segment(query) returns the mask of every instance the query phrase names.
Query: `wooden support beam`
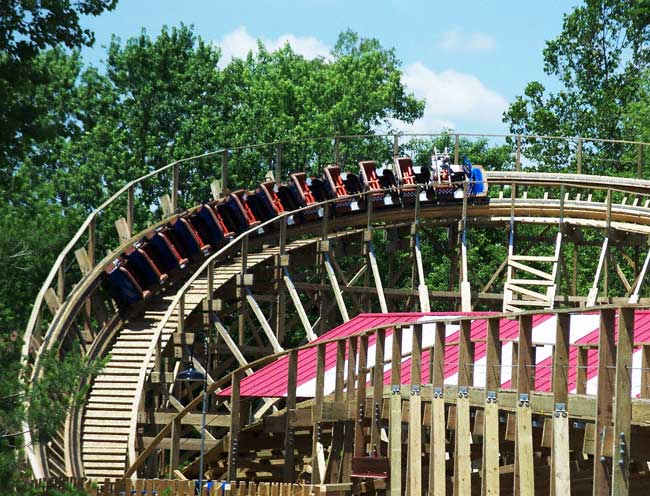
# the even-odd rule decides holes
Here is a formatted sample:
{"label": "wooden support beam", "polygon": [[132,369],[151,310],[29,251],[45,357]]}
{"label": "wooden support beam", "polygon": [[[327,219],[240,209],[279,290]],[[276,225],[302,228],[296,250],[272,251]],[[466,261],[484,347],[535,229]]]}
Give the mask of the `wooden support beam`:
{"label": "wooden support beam", "polygon": [[641,375],[641,379],[640,398],[645,399],[650,398],[650,345],[643,345],[641,348],[642,357],[641,368],[642,366]]}
{"label": "wooden support beam", "polygon": [[175,208],[173,207],[171,197],[167,194],[160,196],[159,201],[161,208],[163,218],[167,218],[173,215]]}
{"label": "wooden support beam", "polygon": [[[215,328],[217,329],[219,335],[223,340],[226,345],[241,367],[242,366],[248,365],[248,362],[243,355],[241,351],[229,334],[227,330],[220,320],[215,316],[213,320]],[[250,375],[254,372],[250,369],[245,369],[246,375]]]}
{"label": "wooden support beam", "polygon": [[[355,407],[356,409],[356,372],[358,353],[358,337],[352,336],[347,339],[348,347],[346,396],[345,399],[347,414],[348,418],[352,419],[356,418]],[[345,483],[350,482],[351,469],[351,465],[354,452],[355,422],[352,420],[345,423],[345,433],[343,449],[341,483]]]}
{"label": "wooden support beam", "polygon": [[249,288],[245,288],[246,299],[262,328],[274,351],[276,354],[284,350],[279,343],[268,321],[264,315],[260,307]]}
{"label": "wooden support beam", "polygon": [[518,377],[517,388],[519,399],[516,411],[517,425],[517,431],[515,445],[515,468],[514,477],[515,485],[514,489],[516,494],[523,496],[534,493],[534,463],[532,429],[532,414],[530,406],[530,394],[534,387],[534,373],[533,369],[534,361],[532,341],[532,319],[531,315],[519,316],[519,343],[517,365],[517,373]]}
{"label": "wooden support beam", "polygon": [[619,312],[618,329],[618,339],[616,351],[615,399],[614,424],[613,434],[616,438],[613,443],[612,464],[612,495],[623,496],[630,494],[631,425],[632,414],[631,395],[632,356],[634,339],[634,308],[621,308]]}
{"label": "wooden support beam", "polygon": [[614,387],[615,375],[612,369],[615,365],[614,355],[615,351],[615,311],[610,309],[600,311],[600,324],[598,362],[598,379],[596,421],[596,438],[594,442],[594,463],[593,496],[605,496],[611,493],[610,467],[611,461],[606,458],[608,454],[603,451],[603,444],[600,440],[605,437],[607,430],[612,428],[613,412],[612,399],[614,395]]}
{"label": "wooden support beam", "polygon": [[230,397],[231,411],[230,417],[231,419],[228,442],[229,449],[228,454],[227,481],[235,481],[237,478],[237,458],[239,446],[240,420],[241,411],[240,394],[240,384],[241,376],[239,372],[233,372],[231,382],[231,393]]}
{"label": "wooden support beam", "polygon": [[469,396],[468,388],[472,382],[473,358],[471,338],[471,321],[462,321],[460,327],[458,350],[458,396],[456,408],[456,423],[454,477],[454,494],[471,494],[471,438]]}
{"label": "wooden support beam", "polygon": [[414,247],[418,278],[418,290],[420,305],[421,312],[431,312],[428,290],[425,278],[422,257],[420,247],[420,241],[418,232],[416,230],[414,237],[415,240]]}
{"label": "wooden support beam", "polygon": [[446,445],[444,389],[445,345],[445,337],[446,326],[444,322],[436,322],[435,329],[432,371],[431,376],[432,377],[433,395],[431,411],[431,438],[429,466],[429,496],[446,496]]}
{"label": "wooden support beam", "polygon": [[317,345],[317,364],[316,387],[314,403],[312,413],[314,425],[313,429],[312,446],[312,469],[311,480],[312,484],[321,484],[325,475],[325,465],[323,445],[321,439],[321,424],[323,405],[326,347],[325,343]]}
{"label": "wooden support beam", "polygon": [[373,405],[371,435],[371,446],[376,455],[381,456],[381,441],[380,437],[381,425],[381,414],[383,406],[383,370],[385,343],[385,329],[380,329],[375,332],[376,341],[375,342],[375,360],[373,370],[373,399],[372,403]]}
{"label": "wooden support beam", "polygon": [[285,443],[284,447],[285,451],[284,476],[284,482],[290,483],[294,481],[295,469],[295,455],[294,451],[295,443],[295,436],[294,427],[291,425],[289,413],[296,408],[297,367],[298,357],[298,353],[295,349],[289,352],[288,365],[288,371],[287,394],[286,407],[287,415],[285,415]]}
{"label": "wooden support beam", "polygon": [[339,311],[344,323],[350,320],[346,306],[342,296],[342,293],[337,279],[328,253],[324,251],[323,256],[324,260],[323,260],[330,283]]}
{"label": "wooden support beam", "polygon": [[390,496],[402,496],[402,413],[401,382],[402,333],[402,328],[398,327],[393,330],[392,339],[391,382],[390,413],[389,441],[390,457],[389,455],[391,469],[390,478]]}
{"label": "wooden support beam", "polygon": [[[328,484],[340,482],[341,457],[344,441],[344,424],[340,421],[334,423],[332,430],[332,439],[328,457],[325,475],[325,480]],[[334,393],[334,400],[337,405],[344,404],[344,394],[345,354],[346,342],[340,339],[336,344],[335,384]]]}
{"label": "wooden support beam", "polygon": [[551,470],[552,494],[559,495],[570,494],[571,485],[570,468],[569,426],[568,401],[568,390],[570,319],[570,314],[557,314],[555,347],[553,355],[553,374],[552,385],[554,397],[554,411],[552,425],[553,434]]}
{"label": "wooden support beam", "polygon": [[412,495],[421,495],[422,491],[422,438],[421,389],[421,365],[422,343],[422,324],[414,324],[413,329],[411,363],[411,395],[409,405],[409,430],[408,459],[409,465],[408,470],[409,478],[408,493]]}
{"label": "wooden support beam", "polygon": [[633,293],[630,297],[629,302],[630,304],[634,304],[638,303],[640,295],[641,288],[648,270],[648,266],[650,265],[650,248],[647,253],[641,270],[637,278]]}
{"label": "wooden support beam", "polygon": [[373,277],[377,291],[377,295],[379,299],[380,307],[382,313],[388,313],[388,309],[381,279],[381,275],[379,271],[377,262],[373,246],[371,241],[367,241],[367,254],[370,266],[372,271]]}
{"label": "wooden support beam", "polygon": [[367,371],[368,344],[369,340],[368,335],[362,335],[359,339],[358,370],[356,404],[355,414],[354,443],[354,456],[359,457],[366,454],[365,434],[364,429],[366,397],[366,389],[368,370]]}
{"label": "wooden support beam", "polygon": [[314,332],[306,312],[303,306],[298,293],[287,269],[283,267],[284,274],[283,279],[292,301],[297,312],[309,342],[313,341],[318,337]]}
{"label": "wooden support beam", "polygon": [[178,468],[180,457],[179,442],[180,444],[182,426],[180,420],[174,420],[172,424],[171,433],[171,447],[170,451],[169,472],[168,477],[173,479],[174,471]]}
{"label": "wooden support beam", "polygon": [[500,322],[496,317],[487,321],[488,326],[486,340],[486,392],[483,427],[483,473],[482,496],[497,496],[500,492],[500,482],[499,415],[497,391],[500,387],[501,357],[501,342],[499,338]]}

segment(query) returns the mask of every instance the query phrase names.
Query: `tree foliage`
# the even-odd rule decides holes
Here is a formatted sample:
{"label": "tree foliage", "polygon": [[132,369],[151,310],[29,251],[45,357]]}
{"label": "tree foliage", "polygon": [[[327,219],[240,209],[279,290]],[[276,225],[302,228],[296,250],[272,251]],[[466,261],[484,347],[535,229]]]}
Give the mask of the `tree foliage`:
{"label": "tree foliage", "polygon": [[[526,85],[523,95],[517,97],[503,117],[513,133],[535,135],[562,136],[577,136],[614,139],[630,138],[623,123],[626,111],[639,100],[639,89],[650,60],[648,41],[648,22],[650,18],[650,3],[646,0],[631,2],[624,0],[587,0],[564,17],[562,31],[557,37],[547,42],[543,52],[545,73],[556,78],[559,87],[558,91],[548,91],[540,81],[533,81]],[[528,157],[557,165],[565,165],[572,146],[567,143],[527,143]],[[610,156],[622,156],[623,150],[618,146],[599,142],[590,145],[583,151],[596,157],[602,152]],[[601,164],[599,172],[610,165]]]}

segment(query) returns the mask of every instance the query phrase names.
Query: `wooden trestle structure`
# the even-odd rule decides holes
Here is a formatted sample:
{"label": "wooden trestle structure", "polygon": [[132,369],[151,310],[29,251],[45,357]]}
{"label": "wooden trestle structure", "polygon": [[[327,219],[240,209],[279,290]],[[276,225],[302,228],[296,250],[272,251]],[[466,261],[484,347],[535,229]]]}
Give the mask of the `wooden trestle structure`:
{"label": "wooden trestle structure", "polygon": [[[176,382],[177,373],[191,364],[208,378],[204,479],[261,484],[273,482],[303,484],[322,493],[452,494],[646,494],[649,490],[650,342],[635,340],[634,311],[650,306],[644,282],[650,259],[650,181],[563,173],[521,172],[518,147],[515,171],[486,173],[490,188],[488,200],[422,204],[418,188],[414,203],[391,208],[375,208],[369,192],[355,195],[367,205],[366,211],[330,216],[337,200],[322,201],[323,216],[310,222],[291,223],[291,211],[244,231],[176,274],[150,298],[121,313],[100,284],[105,267],[155,228],[168,222],[179,208],[179,173],[184,165],[215,156],[221,158],[221,188],[212,188],[216,198],[225,190],[230,151],[224,150],[174,163],[128,184],[91,215],[58,258],[35,303],[23,354],[34,382],[40,377],[42,353],[53,349],[64,355],[76,339],[91,359],[110,356],[106,368],[90,383],[86,405],[71,410],[57,437],[47,445],[32,445],[31,429],[26,425],[27,456],[36,478],[71,477],[116,481],[139,478],[197,479],[199,474],[202,385]],[[432,321],[433,346],[422,346],[423,322],[396,321],[324,341],[317,337],[361,313],[429,312],[442,309],[458,312]],[[480,288],[473,277],[466,233],[474,229],[503,229],[503,262],[489,282]],[[163,222],[135,231],[134,211],[139,182],[166,171],[172,172],[172,193],[163,199]],[[535,389],[537,343],[532,340],[532,321],[540,313],[555,315],[556,327],[552,350],[552,386],[549,392]],[[286,395],[241,395],[242,381],[282,358],[286,363]],[[127,202],[126,216],[116,221],[120,245],[97,263],[95,234],[100,215],[123,196]],[[599,343],[581,347],[571,341],[570,313],[598,312],[600,322]],[[448,288],[427,288],[421,249],[427,243],[445,259],[451,267]],[[596,245],[600,255],[590,294],[576,294],[581,249]],[[306,350],[314,353],[312,395],[298,396],[298,355]],[[587,394],[583,385],[570,394],[569,375],[573,372],[584,384],[589,354],[597,353],[597,394]],[[504,357],[499,329],[505,319],[516,319],[519,327],[511,356]],[[528,240],[517,237],[517,225],[540,225],[540,237]],[[74,253],[81,278],[72,286],[64,268]],[[485,321],[485,339],[472,339],[470,322]],[[641,394],[632,398],[632,369],[640,370]],[[458,338],[450,342],[444,329],[448,324],[459,325]],[[546,254],[530,255],[527,247],[546,243]],[[485,367],[485,385],[474,384],[477,367]],[[485,364],[474,360],[476,346],[485,347]],[[443,372],[453,359],[458,371],[452,380]],[[633,367],[633,349],[642,349],[642,365]],[[285,350],[297,334],[306,345]],[[448,244],[440,247],[435,232],[445,231]],[[505,387],[501,376],[508,365],[511,381]],[[335,362],[326,365],[327,350],[335,350]],[[327,368],[333,369],[333,389],[328,386]],[[282,178],[281,162],[276,158],[275,175]],[[488,314],[465,314],[476,309],[493,310]],[[570,269],[563,253],[574,253]],[[399,137],[394,138],[394,156],[399,152]],[[571,354],[577,355],[577,369],[570,365]],[[335,160],[338,164],[339,137],[335,141]],[[408,336],[409,352],[401,347]],[[408,358],[408,374],[401,368]]]}

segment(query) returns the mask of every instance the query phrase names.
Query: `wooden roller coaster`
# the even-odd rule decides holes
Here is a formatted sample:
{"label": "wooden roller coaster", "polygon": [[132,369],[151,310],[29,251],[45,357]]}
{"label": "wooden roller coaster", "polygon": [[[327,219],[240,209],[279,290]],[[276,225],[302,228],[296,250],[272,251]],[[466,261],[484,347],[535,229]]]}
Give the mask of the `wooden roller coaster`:
{"label": "wooden roller coaster", "polygon": [[[552,173],[528,172],[520,164],[522,141],[544,137],[510,137],[517,158],[512,171],[493,171],[487,163],[479,173],[490,189],[478,196],[474,178],[449,183],[450,199],[440,197],[444,185],[405,180],[398,135],[393,137],[393,161],[383,176],[396,175],[394,184],[382,184],[371,161],[360,162],[358,189],[344,175],[339,148],[345,137],[333,138],[334,166],[326,169],[324,181],[332,186],[325,198],[300,174],[293,175],[296,204],[283,200],[281,143],[276,144],[275,173],[256,193],[227,190],[229,158],[248,147],[214,152],[176,162],[129,183],[93,212],[58,257],[35,302],[22,353],[33,382],[39,379],[45,352],[67,353],[76,340],[87,357],[108,360],[100,374],[89,382],[85,406],[71,409],[56,437],[47,444],[33,444],[32,433],[39,426],[24,426],[27,458],[36,479],[68,476],[108,482],[139,478],[195,479],[232,482],[232,494],[256,494],[245,488],[269,482],[298,483],[321,493],[460,494],[646,494],[650,489],[650,311],[650,298],[643,284],[650,261],[650,182],[642,179],[644,143],[626,143],[640,151],[636,177],[605,177],[581,173],[583,139],[578,138],[577,168]],[[180,176],[183,166],[220,156],[220,181],[213,184],[211,202],[179,210]],[[503,230],[500,265],[486,284],[477,285],[472,269],[471,231]],[[135,232],[136,195],[146,180],[171,172],[171,194],[161,197],[162,221]],[[120,244],[97,263],[97,225],[121,199],[126,199],[126,216],[114,220]],[[450,268],[445,289],[428,288],[423,250],[430,250]],[[198,382],[178,381],[179,372],[189,367],[204,379]],[[538,226],[536,238],[518,237],[517,227]],[[589,294],[578,294],[578,279],[592,281]],[[459,164],[459,138],[456,134],[452,164]],[[79,268],[77,280],[68,268],[73,255]],[[273,486],[287,494],[297,486]]]}

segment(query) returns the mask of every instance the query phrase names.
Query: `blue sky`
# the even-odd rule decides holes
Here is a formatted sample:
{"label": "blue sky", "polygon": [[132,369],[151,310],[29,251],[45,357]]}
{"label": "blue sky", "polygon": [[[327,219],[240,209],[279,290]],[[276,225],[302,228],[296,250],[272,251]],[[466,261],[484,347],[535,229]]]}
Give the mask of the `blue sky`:
{"label": "blue sky", "polygon": [[97,40],[95,47],[84,51],[85,61],[98,66],[105,57],[105,48],[113,33],[123,39],[137,35],[143,27],[153,36],[165,25],[192,24],[200,36],[221,46],[226,57],[245,55],[248,50],[255,47],[258,38],[272,48],[289,41],[295,50],[309,57],[327,54],[341,31],[350,28],[362,36],[378,38],[385,47],[394,47],[403,65],[404,83],[419,97],[427,100],[427,110],[424,118],[406,131],[435,132],[443,125],[465,132],[506,132],[500,116],[517,94],[521,94],[527,81],[540,80],[553,87],[554,81],[544,76],[542,53],[546,41],[560,33],[563,14],[571,11],[578,0],[513,1],[509,0],[401,1],[306,0],[301,2],[284,0],[240,0],[235,2],[194,0],[120,0],[116,9],[97,18],[85,18],[84,25],[95,32]]}

